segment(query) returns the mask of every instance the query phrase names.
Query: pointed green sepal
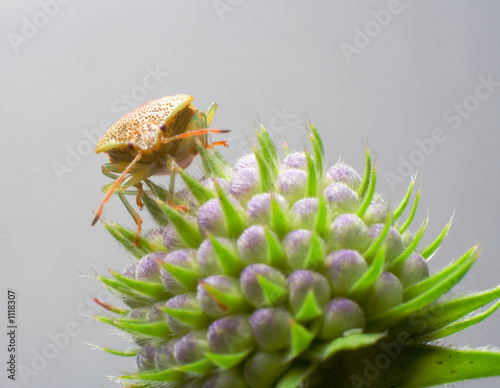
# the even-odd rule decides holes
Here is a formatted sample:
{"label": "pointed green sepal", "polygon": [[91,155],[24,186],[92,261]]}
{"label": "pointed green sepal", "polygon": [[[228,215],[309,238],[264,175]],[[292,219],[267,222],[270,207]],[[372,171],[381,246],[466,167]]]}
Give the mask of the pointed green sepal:
{"label": "pointed green sepal", "polygon": [[404,197],[398,206],[394,211],[394,221],[397,221],[400,217],[404,211],[408,203],[412,193],[416,178],[416,176],[412,176],[412,178],[407,190],[407,191]]}
{"label": "pointed green sepal", "polygon": [[149,253],[161,251],[165,251],[167,249],[163,246],[162,248],[159,243],[153,243],[141,236],[139,236],[139,244],[135,246],[135,238],[136,232],[116,223],[112,222],[107,222],[101,221],[101,222],[109,233],[129,252],[134,256],[138,258],[142,257]]}
{"label": "pointed green sepal", "polygon": [[[176,368],[171,368],[157,372],[142,372],[134,374],[129,375],[125,375],[117,377],[117,379],[124,380],[151,381],[158,382],[179,382],[183,380],[185,373],[180,371]],[[136,384],[132,387],[136,388]]]}
{"label": "pointed green sepal", "polygon": [[439,247],[442,242],[446,236],[451,226],[453,219],[453,215],[450,220],[445,226],[442,231],[436,239],[420,252],[420,253],[425,259],[429,259],[435,252]]}
{"label": "pointed green sepal", "polygon": [[384,263],[386,247],[383,244],[378,251],[373,261],[367,271],[363,275],[351,288],[348,294],[350,298],[358,301],[362,300],[373,287],[383,272],[384,268]]}
{"label": "pointed green sepal", "polygon": [[315,222],[315,226],[314,228],[316,232],[321,238],[326,239],[328,235],[329,225],[329,219],[328,208],[326,204],[325,198],[323,195],[319,195],[318,210]]}
{"label": "pointed green sepal", "polygon": [[268,164],[261,152],[258,148],[254,146],[253,151],[257,161],[260,173],[261,178],[262,192],[269,192],[273,189],[274,185],[274,180]]}
{"label": "pointed green sepal", "polygon": [[463,263],[459,266],[455,270],[428,289],[427,289],[419,295],[397,306],[371,317],[368,323],[369,330],[377,330],[387,328],[392,326],[402,319],[408,316],[418,310],[428,305],[435,300],[448,291],[465,275],[477,258],[479,250],[475,249]]}
{"label": "pointed green sepal", "polygon": [[199,329],[207,327],[210,322],[209,316],[202,311],[201,308],[198,310],[190,309],[170,308],[165,306],[160,309],[165,312],[179,321],[183,323],[188,325],[194,329]]}
{"label": "pointed green sepal", "polygon": [[206,357],[213,363],[222,368],[227,369],[231,368],[239,364],[248,357],[248,356],[254,349],[249,349],[247,350],[233,354],[219,354],[211,352],[206,352]]}
{"label": "pointed green sepal", "polygon": [[213,363],[208,359],[204,359],[199,361],[184,365],[176,367],[175,369],[186,373],[191,373],[204,375],[210,372],[214,367]]}
{"label": "pointed green sepal", "polygon": [[316,334],[313,330],[313,332],[308,331],[304,326],[296,322],[291,322],[291,336],[292,336],[290,349],[286,359],[291,360],[295,358],[306,350],[315,338]]}
{"label": "pointed green sepal", "polygon": [[129,297],[139,304],[142,302],[153,302],[151,299],[146,297],[142,294],[140,294],[133,290],[129,287],[121,282],[115,279],[105,277],[100,275],[96,277],[114,294],[120,297],[126,296]]}
{"label": "pointed green sepal", "polygon": [[365,165],[366,163],[365,171],[363,177],[362,182],[357,192],[359,198],[364,198],[365,195],[368,189],[369,184],[371,180],[372,171],[372,167],[370,151],[368,147],[366,147],[365,158]]}
{"label": "pointed green sepal", "polygon": [[266,302],[265,306],[272,306],[276,305],[276,301],[282,301],[286,296],[288,292],[287,287],[283,287],[280,285],[269,280],[262,274],[257,274],[257,281],[261,288],[265,302]]}
{"label": "pointed green sepal", "polygon": [[201,243],[203,239],[196,223],[188,221],[180,212],[174,209],[166,203],[158,199],[157,198],[157,202],[167,216],[174,227],[188,247],[193,248],[197,248]]}
{"label": "pointed green sepal", "polygon": [[311,233],[311,244],[308,252],[303,263],[303,268],[311,270],[318,270],[323,263],[325,255],[325,249],[323,241],[315,233]]}
{"label": "pointed green sepal", "polygon": [[204,166],[205,174],[208,177],[214,177],[218,178],[227,179],[226,173],[223,166],[220,163],[217,157],[207,150],[200,141],[199,139],[195,139],[197,149],[201,157],[203,166]]}
{"label": "pointed green sepal", "polygon": [[239,210],[233,202],[231,202],[228,196],[225,191],[221,188],[218,182],[214,180],[214,185],[216,189],[223,212],[225,217],[227,228],[228,233],[230,237],[236,238],[241,235],[241,234],[246,227],[247,223],[245,219],[245,213]]}
{"label": "pointed green sepal", "polygon": [[369,184],[365,194],[362,198],[361,204],[357,213],[357,214],[359,218],[363,218],[373,198],[375,192],[376,182],[376,166],[377,165],[373,164]]}
{"label": "pointed green sepal", "polygon": [[235,250],[230,248],[223,244],[213,236],[209,235],[208,237],[213,247],[223,271],[227,275],[233,275],[241,273],[242,264]]}
{"label": "pointed green sepal", "polygon": [[143,193],[141,198],[146,208],[156,223],[161,226],[165,226],[169,224],[168,218],[162,210],[154,198],[152,198],[148,193]]}
{"label": "pointed green sepal", "polygon": [[185,172],[184,170],[177,166],[175,171],[178,172],[188,188],[200,205],[202,205],[211,199],[216,198],[216,194],[197,180],[190,175]]}
{"label": "pointed green sepal", "polygon": [[276,388],[294,388],[302,386],[311,373],[317,368],[317,364],[309,361],[303,360],[298,360],[293,363],[289,369],[281,379],[277,382]]}
{"label": "pointed green sepal", "polygon": [[102,301],[97,298],[94,297],[93,300],[96,303],[107,310],[116,314],[124,316],[128,314],[130,310],[124,309],[122,309]]}
{"label": "pointed green sepal", "polygon": [[111,354],[123,357],[136,357],[140,350],[139,348],[135,349],[123,350],[113,349],[105,347],[98,346],[97,348],[100,350],[104,351]]}
{"label": "pointed green sepal", "polygon": [[230,293],[226,291],[222,291],[215,287],[203,281],[200,281],[200,285],[204,288],[213,300],[226,311],[234,313],[235,312],[242,312],[248,310],[249,305],[246,299],[242,293]]}
{"label": "pointed green sepal", "polygon": [[284,269],[286,266],[286,255],[280,241],[277,237],[269,228],[265,227],[264,229],[268,247],[269,263],[272,267]]}
{"label": "pointed green sepal", "polygon": [[314,159],[318,178],[322,179],[320,178],[323,176],[324,160],[324,149],[322,140],[316,128],[312,122],[310,122],[309,125],[312,133],[310,135],[310,140],[313,147]]}
{"label": "pointed green sepal", "polygon": [[370,245],[363,254],[363,256],[369,263],[380,249],[382,244],[386,237],[390,229],[391,223],[391,216],[389,213],[383,228],[377,237]]}
{"label": "pointed green sepal", "polygon": [[415,197],[414,203],[412,207],[411,211],[406,221],[400,226],[398,228],[399,233],[402,234],[409,226],[413,220],[416,213],[417,208],[419,201],[421,193],[421,183]]}
{"label": "pointed green sepal", "polygon": [[307,184],[306,197],[318,197],[319,185],[318,180],[319,178],[317,174],[316,167],[310,154],[306,149],[305,153],[307,160]]}
{"label": "pointed green sepal", "polygon": [[195,268],[178,265],[171,262],[166,261],[159,264],[180,283],[190,289],[194,290],[197,286],[198,282],[203,276],[199,268]]}
{"label": "pointed green sepal", "polygon": [[168,338],[169,335],[171,335],[168,325],[165,320],[158,321],[154,322],[146,322],[128,319],[114,318],[105,317],[101,316],[95,316],[94,318],[99,321],[113,326],[126,332],[130,333],[134,335],[143,335],[148,337],[157,338]]}
{"label": "pointed green sepal", "polygon": [[257,136],[262,154],[264,159],[268,161],[268,165],[273,177],[276,177],[278,172],[278,157],[276,149],[272,140],[264,126],[261,123],[260,127],[260,131],[257,131]]}
{"label": "pointed green sepal", "polygon": [[342,351],[351,350],[355,350],[372,345],[379,341],[381,338],[385,337],[385,333],[379,333],[367,334],[362,333],[358,334],[354,334],[344,337],[337,338],[327,343],[318,345],[314,347],[309,351],[306,352],[305,356],[317,361],[323,361]]}
{"label": "pointed green sepal", "polygon": [[276,233],[279,238],[281,239],[289,232],[290,228],[290,220],[288,215],[285,211],[279,204],[275,197],[271,192],[271,226],[272,230]]}
{"label": "pointed green sepal", "polygon": [[137,293],[145,297],[153,299],[160,300],[164,299],[170,295],[167,291],[166,293],[163,283],[159,282],[153,282],[144,280],[140,280],[132,278],[125,276],[114,270],[110,269],[109,272],[118,280]]}
{"label": "pointed green sepal", "polygon": [[317,302],[314,292],[311,289],[307,294],[302,305],[299,309],[294,316],[295,319],[300,322],[309,322],[321,316],[323,312],[322,308]]}
{"label": "pointed green sepal", "polygon": [[406,260],[415,250],[418,244],[421,240],[424,234],[428,224],[428,218],[427,216],[419,229],[410,245],[395,259],[389,264],[388,270],[395,268],[402,265]]}

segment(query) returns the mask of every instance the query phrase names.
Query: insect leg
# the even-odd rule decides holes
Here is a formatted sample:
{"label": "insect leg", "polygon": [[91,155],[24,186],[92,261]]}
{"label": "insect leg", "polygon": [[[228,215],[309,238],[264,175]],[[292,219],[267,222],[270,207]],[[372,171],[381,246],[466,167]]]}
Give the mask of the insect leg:
{"label": "insect leg", "polygon": [[142,152],[139,152],[135,158],[134,159],[123,172],[115,181],[114,183],[108,191],[103,200],[92,222],[92,225],[96,225],[95,224],[98,220],[99,219],[103,209],[104,204],[107,202],[113,193],[118,187],[124,178],[130,171],[135,164],[139,161],[142,156]]}
{"label": "insect leg", "polygon": [[140,216],[139,215],[130,204],[123,193],[124,192],[118,191],[118,195],[125,206],[133,218],[136,224],[136,232],[133,246],[139,246],[139,239],[142,227],[142,222],[143,222]]}

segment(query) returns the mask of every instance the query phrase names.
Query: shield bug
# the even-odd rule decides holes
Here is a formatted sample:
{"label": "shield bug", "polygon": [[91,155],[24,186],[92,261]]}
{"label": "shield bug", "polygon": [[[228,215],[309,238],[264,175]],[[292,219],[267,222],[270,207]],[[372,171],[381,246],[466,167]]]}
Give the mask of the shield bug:
{"label": "shield bug", "polygon": [[105,152],[109,157],[110,163],[102,165],[102,170],[105,175],[114,179],[114,183],[102,187],[106,193],[93,219],[92,226],[96,223],[100,217],[104,206],[114,192],[118,194],[135,220],[137,227],[135,244],[138,244],[142,220],[125,198],[124,193],[126,189],[135,186],[137,190],[137,204],[142,209],[142,203],[140,197],[142,193],[142,186],[141,182],[156,174],[172,174],[171,181],[171,191],[173,195],[173,174],[171,168],[171,160],[182,168],[186,168],[198,153],[195,138],[200,139],[202,145],[208,149],[216,145],[227,146],[226,141],[220,141],[209,144],[207,137],[208,132],[223,133],[230,131],[221,129],[207,129],[218,106],[213,102],[205,113],[198,110],[191,104],[194,98],[188,95],[180,94],[173,96],[165,97],[149,102],[127,114],[110,127],[106,134],[100,138],[96,147],[95,153]]}

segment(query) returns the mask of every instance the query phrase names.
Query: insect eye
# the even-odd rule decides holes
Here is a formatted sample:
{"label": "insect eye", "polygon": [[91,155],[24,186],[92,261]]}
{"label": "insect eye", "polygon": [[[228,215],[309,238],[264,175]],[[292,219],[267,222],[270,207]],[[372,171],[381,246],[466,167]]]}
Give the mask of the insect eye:
{"label": "insect eye", "polygon": [[167,128],[165,124],[166,123],[163,123],[159,125],[159,127],[162,131],[164,135],[167,131]]}
{"label": "insect eye", "polygon": [[134,150],[134,146],[132,140],[129,140],[128,144],[127,142],[127,146],[130,150]]}

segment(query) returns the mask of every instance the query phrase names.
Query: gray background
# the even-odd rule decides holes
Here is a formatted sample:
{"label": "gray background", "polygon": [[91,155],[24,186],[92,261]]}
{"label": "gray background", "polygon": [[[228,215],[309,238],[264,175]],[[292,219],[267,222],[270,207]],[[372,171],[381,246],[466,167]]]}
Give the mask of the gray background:
{"label": "gray background", "polygon": [[[101,225],[90,228],[90,221],[102,198],[100,187],[109,181],[99,170],[106,156],[96,156],[84,131],[97,138],[106,127],[130,109],[120,99],[129,97],[133,107],[162,96],[185,93],[195,96],[195,106],[204,110],[212,100],[220,104],[212,126],[232,129],[229,150],[222,150],[230,160],[249,150],[248,139],[253,139],[253,120],[257,113],[277,142],[287,141],[291,148],[302,150],[308,139],[300,121],[307,113],[322,134],[330,165],[341,156],[362,173],[365,143],[369,143],[381,172],[377,188],[392,205],[401,198],[410,179],[405,162],[423,176],[423,193],[414,231],[428,210],[431,217],[425,242],[431,241],[455,211],[454,223],[446,242],[432,261],[432,269],[440,268],[480,239],[483,255],[456,290],[460,292],[496,287],[500,277],[500,252],[499,155],[500,86],[496,85],[481,101],[473,98],[481,76],[500,82],[500,5],[494,1],[438,1],[416,2],[401,0],[389,20],[376,21],[393,2],[311,1],[163,1],[135,2],[86,0],[57,3],[48,0],[40,2],[3,1],[0,7],[1,87],[0,101],[2,188],[0,193],[1,321],[5,327],[6,289],[14,288],[18,296],[18,362],[31,369],[37,353],[55,349],[50,334],[61,337],[68,324],[72,335],[34,375],[25,377],[30,387],[118,387],[106,377],[131,368],[133,363],[87,347],[83,342],[112,347],[127,347],[121,338],[109,335],[109,328],[87,317],[97,311],[91,301],[93,294],[106,299],[99,281],[84,275],[105,274],[108,267],[120,269],[130,262]],[[498,313],[476,327],[447,340],[449,344],[479,347],[489,344],[500,346]],[[113,197],[104,213],[114,220],[133,224],[117,199]],[[500,377],[456,385],[463,387],[498,387]],[[7,380],[2,366],[0,386],[24,386],[19,369],[16,383]],[[469,107],[460,123],[450,108],[464,103]],[[436,128],[441,128],[446,139],[440,143],[428,141]],[[0,360],[6,360],[6,335],[0,337]],[[157,83],[147,78],[149,69],[159,69]],[[417,145],[420,140],[432,150],[424,155]],[[362,46],[348,56],[341,48]],[[373,35],[361,42],[360,29]],[[194,163],[191,172],[199,174],[199,165]]]}

